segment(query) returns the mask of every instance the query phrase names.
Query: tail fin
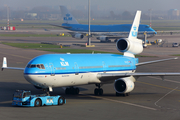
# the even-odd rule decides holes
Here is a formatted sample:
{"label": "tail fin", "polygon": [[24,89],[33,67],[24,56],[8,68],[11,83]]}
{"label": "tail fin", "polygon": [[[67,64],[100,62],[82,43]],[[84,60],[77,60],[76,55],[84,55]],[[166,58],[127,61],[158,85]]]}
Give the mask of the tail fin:
{"label": "tail fin", "polygon": [[137,39],[138,31],[139,25],[140,23],[141,11],[137,11],[136,14],[136,15],[133,22],[130,32],[128,38],[131,39]]}
{"label": "tail fin", "polygon": [[139,25],[140,23],[141,11],[137,11],[132,25],[128,38],[122,38],[117,41],[116,46],[119,51],[124,53],[124,56],[132,57],[136,57],[133,55],[137,54],[139,54],[143,51],[142,40],[137,39]]}
{"label": "tail fin", "polygon": [[71,14],[65,6],[60,6],[61,12],[63,17],[64,23],[71,24],[79,24],[72,14]]}

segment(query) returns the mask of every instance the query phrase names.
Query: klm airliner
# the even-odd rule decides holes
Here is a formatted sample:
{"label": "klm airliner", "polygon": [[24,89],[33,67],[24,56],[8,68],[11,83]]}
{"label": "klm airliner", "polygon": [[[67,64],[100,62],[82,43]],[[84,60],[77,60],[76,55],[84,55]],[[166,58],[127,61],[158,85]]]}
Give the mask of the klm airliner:
{"label": "klm airliner", "polygon": [[[128,37],[130,30],[132,25],[130,24],[119,24],[115,25],[116,24],[112,25],[91,25],[90,29],[91,33],[91,35],[95,36],[96,38],[102,42],[110,42],[109,38],[110,39],[117,39],[114,41],[118,41],[116,40],[123,37]],[[62,27],[69,30],[73,31],[74,32],[69,32],[74,38],[81,39],[87,34],[89,29],[88,25],[84,24],[79,24],[79,23],[68,10],[65,6],[60,6],[61,11],[64,22],[61,26],[55,25],[54,26]],[[144,32],[148,33],[147,34],[147,37],[153,37],[156,33],[157,35],[156,31],[151,28],[147,25],[145,25],[141,24],[139,27],[138,38],[143,39],[144,39]]]}
{"label": "klm airliner", "polygon": [[134,88],[134,83],[136,79],[142,76],[160,76],[164,79],[164,76],[171,76],[180,75],[180,73],[145,73],[143,72],[135,73],[137,66],[174,59],[178,58],[173,58],[139,63],[137,58],[135,58],[134,54],[139,54],[143,51],[142,40],[137,39],[138,29],[141,15],[141,11],[137,11],[136,15],[129,34],[128,38],[122,38],[117,41],[116,46],[119,51],[124,53],[124,55],[110,54],[47,54],[38,56],[34,58],[29,62],[25,68],[9,67],[7,65],[7,61],[6,57],[3,58],[3,62],[2,69],[11,69],[20,70],[24,71],[24,75],[25,79],[37,88],[52,91],[54,87],[67,87],[64,92],[67,94],[79,94],[79,89],[74,87],[74,86],[94,84],[98,87],[94,91],[94,95],[103,95],[103,90],[101,87],[103,84],[114,83],[114,87],[117,96],[121,95],[127,96]]}

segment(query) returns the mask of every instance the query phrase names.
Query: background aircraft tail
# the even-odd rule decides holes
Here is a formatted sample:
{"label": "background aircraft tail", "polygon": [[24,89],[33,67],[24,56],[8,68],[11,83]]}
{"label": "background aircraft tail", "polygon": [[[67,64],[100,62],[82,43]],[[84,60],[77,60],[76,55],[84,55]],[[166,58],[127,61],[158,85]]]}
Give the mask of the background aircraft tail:
{"label": "background aircraft tail", "polygon": [[74,17],[68,10],[65,6],[60,6],[61,11],[64,23],[71,24],[80,24],[78,22]]}

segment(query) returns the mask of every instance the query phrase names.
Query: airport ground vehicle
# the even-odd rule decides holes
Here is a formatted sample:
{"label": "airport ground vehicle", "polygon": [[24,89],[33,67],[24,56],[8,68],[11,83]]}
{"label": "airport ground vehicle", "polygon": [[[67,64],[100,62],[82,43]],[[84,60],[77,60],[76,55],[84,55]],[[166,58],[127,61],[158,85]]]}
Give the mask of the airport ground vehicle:
{"label": "airport ground vehicle", "polygon": [[174,43],[173,42],[172,47],[178,47],[180,45],[178,43]]}
{"label": "airport ground vehicle", "polygon": [[62,105],[66,103],[66,102],[65,98],[59,95],[55,96],[51,96],[46,94],[35,95],[31,95],[31,91],[20,90],[16,90],[13,96],[13,100],[12,105],[17,106],[35,107],[43,106],[48,105]]}

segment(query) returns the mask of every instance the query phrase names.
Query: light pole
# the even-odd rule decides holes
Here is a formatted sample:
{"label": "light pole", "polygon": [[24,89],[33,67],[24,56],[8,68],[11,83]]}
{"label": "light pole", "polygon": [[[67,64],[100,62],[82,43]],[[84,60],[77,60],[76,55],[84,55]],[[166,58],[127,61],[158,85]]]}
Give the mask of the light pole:
{"label": "light pole", "polygon": [[151,17],[152,9],[149,9],[150,13],[150,28],[151,26]]}
{"label": "light pole", "polygon": [[90,47],[91,43],[91,39],[90,26],[90,0],[88,0],[88,24],[89,28],[88,33],[88,44]]}

